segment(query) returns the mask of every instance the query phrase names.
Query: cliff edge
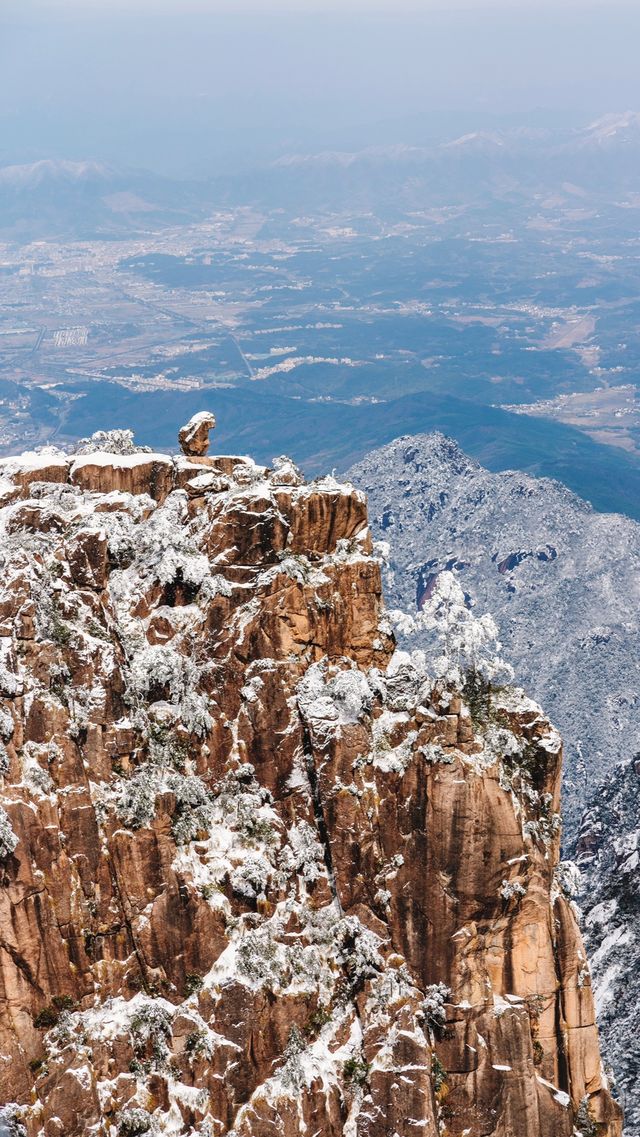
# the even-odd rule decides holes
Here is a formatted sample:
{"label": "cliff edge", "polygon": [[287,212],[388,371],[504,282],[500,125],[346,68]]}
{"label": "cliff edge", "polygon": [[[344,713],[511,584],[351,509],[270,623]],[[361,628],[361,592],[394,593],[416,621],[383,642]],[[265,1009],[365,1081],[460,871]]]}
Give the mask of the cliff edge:
{"label": "cliff edge", "polygon": [[382,606],[380,568],[372,556],[364,495],[327,477],[307,485],[286,458],[266,469],[244,459],[89,450],[79,455],[41,454],[0,461],[0,736],[0,1101],[7,1131],[37,1137],[168,1135],[414,1137],[416,1133],[462,1137],[618,1137],[621,1121],[602,1074],[589,971],[559,859],[560,739],[536,705],[517,692],[467,683],[463,692],[433,681],[424,655],[398,653]]}

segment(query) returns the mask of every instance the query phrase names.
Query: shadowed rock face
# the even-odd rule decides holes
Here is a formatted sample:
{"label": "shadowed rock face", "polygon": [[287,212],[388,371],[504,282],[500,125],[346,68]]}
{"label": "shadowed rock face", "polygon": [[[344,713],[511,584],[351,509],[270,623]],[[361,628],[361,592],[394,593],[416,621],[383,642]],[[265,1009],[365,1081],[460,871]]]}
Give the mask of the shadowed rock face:
{"label": "shadowed rock face", "polygon": [[572,1137],[574,1130],[614,1137],[621,1131],[618,1112],[602,1080],[588,968],[571,906],[556,879],[561,742],[536,705],[516,691],[473,702],[474,718],[458,692],[433,685],[423,656],[397,653],[381,605],[380,566],[372,559],[364,496],[327,478],[307,486],[284,459],[271,472],[246,460],[88,454],[78,461],[52,457],[2,463],[0,648],[2,811],[0,815],[0,1102],[15,1102],[0,1124],[23,1125],[29,1137],[153,1133],[380,1137],[443,1133],[456,1137]]}

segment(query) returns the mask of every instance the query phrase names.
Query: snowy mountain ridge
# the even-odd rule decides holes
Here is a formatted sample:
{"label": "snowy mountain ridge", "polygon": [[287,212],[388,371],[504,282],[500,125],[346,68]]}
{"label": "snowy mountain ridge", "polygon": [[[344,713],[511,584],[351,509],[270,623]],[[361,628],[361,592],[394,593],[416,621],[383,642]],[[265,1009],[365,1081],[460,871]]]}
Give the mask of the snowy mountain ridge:
{"label": "snowy mountain ridge", "polygon": [[567,842],[576,836],[588,784],[601,780],[621,759],[633,757],[640,738],[640,659],[636,648],[640,624],[640,524],[620,515],[599,514],[559,482],[535,478],[519,472],[490,473],[462,452],[455,442],[437,433],[401,438],[373,452],[346,475],[367,494],[373,537],[389,545],[385,583],[388,603],[411,614],[418,611],[441,571],[452,570],[475,603],[475,612],[492,614],[498,622],[505,659],[514,669],[517,680],[544,706],[565,737],[564,818]]}

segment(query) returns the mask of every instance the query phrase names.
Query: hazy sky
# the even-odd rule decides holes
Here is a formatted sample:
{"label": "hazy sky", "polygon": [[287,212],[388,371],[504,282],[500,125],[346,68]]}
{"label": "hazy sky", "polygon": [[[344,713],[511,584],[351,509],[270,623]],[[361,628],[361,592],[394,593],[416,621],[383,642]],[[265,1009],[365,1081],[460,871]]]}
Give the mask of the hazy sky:
{"label": "hazy sky", "polygon": [[[300,12],[316,11],[322,13],[332,9],[342,11],[348,10],[369,13],[376,11],[398,13],[409,11],[423,13],[437,10],[460,11],[500,9],[507,11],[544,8],[584,10],[589,8],[606,10],[612,6],[602,0],[589,3],[584,0],[536,0],[535,4],[520,0],[89,0],[26,0],[5,0],[5,7],[23,11],[28,8],[34,11],[79,12],[96,12],[100,9],[112,11],[117,8],[149,12],[170,11],[183,15],[188,12],[209,13],[247,11],[273,13],[277,11]],[[634,9],[637,0],[622,0],[616,7]]]}
{"label": "hazy sky", "polygon": [[96,158],[154,166],[171,172],[202,173],[278,150],[394,140],[420,142],[422,133],[453,130],[488,115],[546,111],[583,120],[610,110],[640,109],[640,82],[636,48],[640,40],[640,3],[590,4],[585,0],[514,0],[510,3],[484,0],[420,0],[233,0],[0,0],[0,161],[28,160],[44,155]]}

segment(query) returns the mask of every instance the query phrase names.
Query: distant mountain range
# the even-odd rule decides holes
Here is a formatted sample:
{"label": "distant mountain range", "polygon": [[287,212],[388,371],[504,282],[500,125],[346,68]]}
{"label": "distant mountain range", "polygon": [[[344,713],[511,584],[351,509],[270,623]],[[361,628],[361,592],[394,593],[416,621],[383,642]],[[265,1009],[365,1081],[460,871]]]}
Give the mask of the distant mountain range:
{"label": "distant mountain range", "polygon": [[607,114],[580,129],[515,127],[498,130],[476,130],[437,144],[376,146],[352,151],[327,150],[313,153],[292,153],[279,158],[256,179],[250,172],[228,183],[226,190],[265,204],[279,203],[283,207],[374,209],[389,212],[418,209],[428,205],[495,198],[517,199],[552,190],[564,190],[569,196],[611,194],[621,195],[640,186],[640,112],[629,111],[621,114]]}
{"label": "distant mountain range", "polygon": [[518,198],[553,189],[575,197],[581,194],[620,194],[640,188],[640,112],[606,114],[580,129],[516,126],[502,129],[476,130],[448,140],[423,146],[403,143],[367,147],[354,151],[332,150],[285,154],[269,164],[260,163],[240,174],[222,175],[207,182],[182,182],[144,171],[119,169],[96,161],[39,160],[33,163],[0,167],[0,237],[26,239],[57,237],[116,235],[205,216],[217,204],[256,204],[264,208],[349,210],[354,213],[369,209],[393,213],[459,201]]}
{"label": "distant mountain range", "polygon": [[203,215],[205,194],[200,186],[169,179],[144,171],[121,170],[95,161],[71,161],[46,159],[32,163],[0,167],[0,238],[17,240],[85,238],[118,236],[154,227],[187,222]]}
{"label": "distant mountain range", "polygon": [[513,149],[526,147],[543,151],[567,154],[588,149],[601,150],[605,147],[610,151],[623,146],[640,146],[640,112],[628,111],[620,114],[612,113],[601,116],[581,129],[565,130],[519,127],[491,132],[473,132],[442,145],[440,149],[464,148]]}
{"label": "distant mountain range", "polygon": [[580,129],[571,130],[521,126],[490,130],[475,130],[449,140],[432,144],[427,147],[405,144],[373,146],[356,152],[327,151],[305,154],[289,154],[272,163],[277,167],[292,167],[305,164],[326,165],[352,165],[360,161],[424,162],[445,155],[456,153],[479,153],[488,152],[495,156],[497,152],[538,152],[542,154],[569,154],[591,149],[599,151],[606,147],[611,152],[619,147],[640,146],[640,112],[629,111],[622,114],[606,114]]}
{"label": "distant mountain range", "polygon": [[50,189],[56,184],[70,189],[81,184],[87,186],[93,183],[102,188],[119,177],[117,171],[105,164],[87,161],[83,162],[45,159],[30,164],[12,165],[0,168],[0,185],[5,190],[9,187],[29,192],[43,188]]}
{"label": "distant mountain range", "polygon": [[599,118],[588,126],[584,131],[578,132],[574,140],[574,145],[578,147],[592,146],[612,148],[621,145],[631,145],[640,146],[640,113],[631,111],[621,114],[610,113]]}

